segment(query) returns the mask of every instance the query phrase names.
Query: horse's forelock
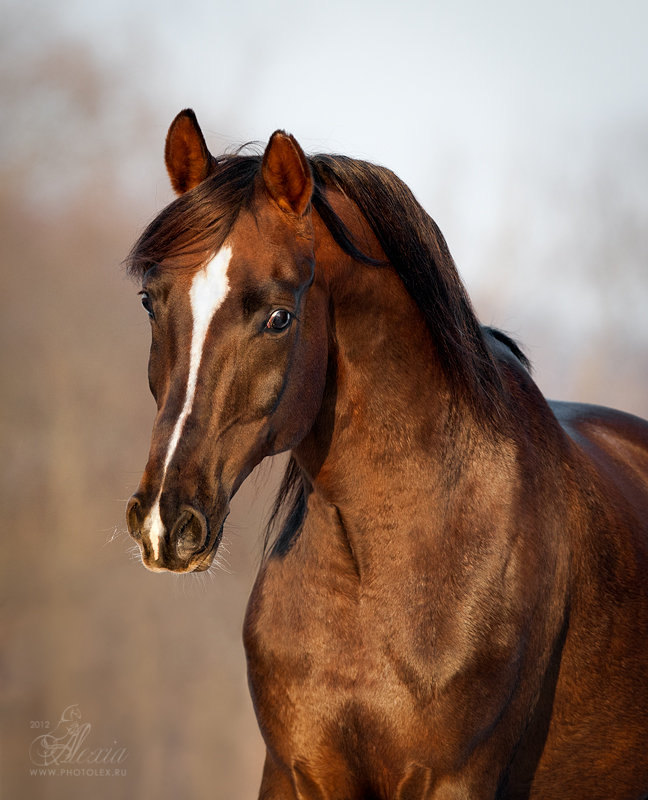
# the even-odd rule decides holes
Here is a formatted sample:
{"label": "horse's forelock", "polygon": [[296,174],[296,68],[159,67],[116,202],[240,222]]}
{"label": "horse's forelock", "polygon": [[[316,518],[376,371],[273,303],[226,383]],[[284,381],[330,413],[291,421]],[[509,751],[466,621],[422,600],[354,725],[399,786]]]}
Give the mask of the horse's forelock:
{"label": "horse's forelock", "polygon": [[232,155],[219,158],[213,174],[192,190],[185,193],[168,205],[147,227],[134,245],[125,262],[128,274],[139,280],[152,266],[159,265],[182,256],[182,263],[196,266],[221,248],[242,209],[250,204],[253,192],[255,177],[259,170],[262,157],[255,155]]}

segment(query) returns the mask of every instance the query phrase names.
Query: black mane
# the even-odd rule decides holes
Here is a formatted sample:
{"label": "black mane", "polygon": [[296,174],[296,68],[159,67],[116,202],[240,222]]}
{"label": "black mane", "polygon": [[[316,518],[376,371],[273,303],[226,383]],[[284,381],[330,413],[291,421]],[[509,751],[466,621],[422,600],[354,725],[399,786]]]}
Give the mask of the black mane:
{"label": "black mane", "polygon": [[317,155],[310,159],[318,188],[313,199],[313,205],[323,218],[329,230],[340,246],[355,258],[373,263],[370,259],[358,258],[357,248],[345,245],[345,240],[350,238],[340,220],[331,214],[321,190],[329,188],[340,191],[355,203],[371,227],[388,259],[422,312],[433,339],[445,374],[456,396],[463,398],[478,418],[486,418],[492,423],[505,416],[503,388],[498,366],[488,347],[443,235],[434,221],[423,209],[407,186],[389,169],[343,156]]}

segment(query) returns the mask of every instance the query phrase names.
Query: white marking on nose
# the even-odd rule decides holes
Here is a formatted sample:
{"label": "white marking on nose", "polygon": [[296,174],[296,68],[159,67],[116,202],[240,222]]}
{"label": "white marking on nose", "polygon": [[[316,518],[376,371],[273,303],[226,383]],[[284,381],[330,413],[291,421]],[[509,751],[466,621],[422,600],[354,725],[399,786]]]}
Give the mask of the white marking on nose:
{"label": "white marking on nose", "polygon": [[208,330],[215,313],[224,301],[229,289],[227,270],[233,252],[229,245],[225,245],[194,276],[189,293],[192,315],[192,329],[189,372],[184,405],[177,419],[167,447],[167,451],[159,491],[155,502],[143,525],[144,532],[148,534],[153,548],[155,559],[159,556],[160,544],[165,532],[160,513],[160,500],[168,468],[177,447],[186,420],[191,412],[195,395],[198,374]]}

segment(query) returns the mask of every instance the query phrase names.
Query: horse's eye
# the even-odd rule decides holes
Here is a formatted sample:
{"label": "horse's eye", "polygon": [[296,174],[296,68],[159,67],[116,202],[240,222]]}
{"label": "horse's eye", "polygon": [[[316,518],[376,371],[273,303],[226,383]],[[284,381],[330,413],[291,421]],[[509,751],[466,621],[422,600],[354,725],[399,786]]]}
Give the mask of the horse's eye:
{"label": "horse's eye", "polygon": [[141,301],[142,305],[147,312],[150,318],[154,320],[154,313],[152,303],[150,297],[148,293],[144,291],[140,293],[141,297]]}
{"label": "horse's eye", "polygon": [[293,316],[290,312],[284,309],[278,309],[271,314],[266,324],[266,329],[276,332],[282,331],[288,328],[292,320]]}

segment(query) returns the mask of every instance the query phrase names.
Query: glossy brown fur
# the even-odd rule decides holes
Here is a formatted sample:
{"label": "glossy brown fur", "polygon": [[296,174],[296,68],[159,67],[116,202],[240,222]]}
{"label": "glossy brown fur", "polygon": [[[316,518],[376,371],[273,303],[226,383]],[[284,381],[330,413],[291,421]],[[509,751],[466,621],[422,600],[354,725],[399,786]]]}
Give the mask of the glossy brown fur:
{"label": "glossy brown fur", "polygon": [[[267,751],[260,798],[394,799],[415,798],[584,798],[635,800],[648,797],[648,423],[624,413],[590,406],[546,402],[531,379],[517,348],[499,333],[479,328],[440,232],[392,173],[344,158],[304,156],[294,138],[276,132],[262,158],[212,159],[194,120],[184,111],[174,123],[189,144],[191,169],[177,153],[166,156],[173,183],[192,190],[155,221],[132,252],[131,270],[146,280],[155,301],[152,387],[159,407],[148,466],[127,517],[149,567],[182,571],[213,559],[230,497],[256,463],[269,454],[290,449],[293,458],[279,504],[287,517],[265,556],[249,602],[244,631],[251,692]],[[199,384],[201,395],[160,504],[167,530],[187,506],[211,531],[192,561],[181,558],[182,525],[156,562],[146,551],[142,523],[159,485],[160,449],[186,382],[187,314],[183,285],[225,240],[233,244],[229,294],[210,333]],[[288,331],[268,337],[262,323],[274,307],[290,307],[296,317]]]}

